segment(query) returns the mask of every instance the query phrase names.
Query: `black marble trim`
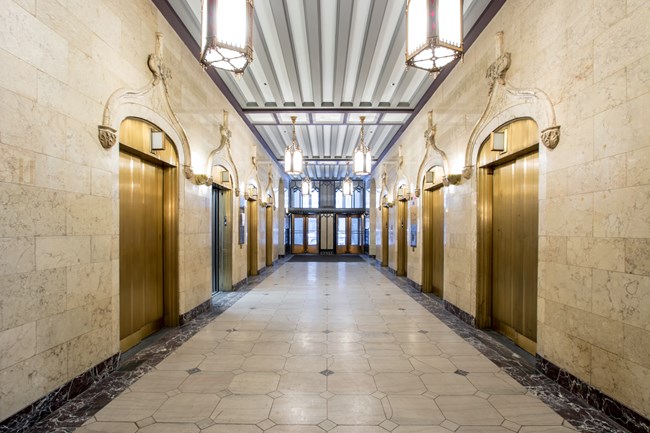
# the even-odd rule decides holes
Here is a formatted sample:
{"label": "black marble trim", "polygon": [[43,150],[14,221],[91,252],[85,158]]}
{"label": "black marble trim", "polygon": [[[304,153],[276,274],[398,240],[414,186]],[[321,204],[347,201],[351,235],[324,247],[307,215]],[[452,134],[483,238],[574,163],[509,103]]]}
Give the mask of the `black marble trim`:
{"label": "black marble trim", "polygon": [[585,382],[541,356],[537,353],[536,360],[537,369],[561,386],[585,399],[590,405],[600,410],[608,416],[627,428],[630,432],[637,433],[645,433],[650,432],[650,420],[647,418],[605,394],[601,391]]}
{"label": "black marble trim", "polygon": [[419,291],[422,291],[422,285],[417,283],[409,278],[407,278],[407,281],[410,286]]}
{"label": "black marble trim", "polygon": [[443,300],[444,309],[448,311],[453,314],[459,318],[464,322],[473,327],[476,327],[476,322],[475,317],[446,300]]}
{"label": "black marble trim", "polygon": [[212,302],[210,298],[204,302],[193,308],[185,313],[181,314],[179,317],[179,325],[182,326],[186,324],[200,315],[207,312],[211,310],[212,306]]}
{"label": "black marble trim", "polygon": [[65,384],[0,423],[0,432],[5,433],[19,433],[24,431],[36,422],[46,417],[63,406],[70,400],[76,397],[88,389],[95,383],[103,379],[116,369],[119,362],[120,354],[118,353],[110,357],[84,372]]}
{"label": "black marble trim", "polygon": [[581,397],[569,391],[546,376],[536,368],[535,361],[531,356],[522,356],[506,344],[488,333],[469,324],[448,310],[444,301],[432,294],[421,293],[409,285],[405,277],[397,277],[386,268],[382,268],[378,262],[368,259],[368,263],[373,266],[417,302],[440,320],[458,335],[473,346],[482,354],[527,389],[531,394],[536,396],[581,432],[592,433],[630,433],[630,431],[619,425],[604,412],[593,407]]}
{"label": "black marble trim", "polygon": [[243,279],[237,283],[236,282],[233,286],[233,291],[237,291],[244,287],[248,284],[247,278],[245,278]]}

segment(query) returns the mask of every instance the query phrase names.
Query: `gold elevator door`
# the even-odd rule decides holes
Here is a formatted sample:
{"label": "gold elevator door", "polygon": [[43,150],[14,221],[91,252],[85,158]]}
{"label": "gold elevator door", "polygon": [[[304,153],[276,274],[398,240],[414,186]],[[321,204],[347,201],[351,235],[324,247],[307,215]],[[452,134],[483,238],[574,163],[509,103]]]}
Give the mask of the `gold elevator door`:
{"label": "gold elevator door", "polygon": [[441,298],[443,297],[444,273],[444,204],[443,187],[425,191],[423,199],[423,231],[424,243],[423,248],[424,252],[423,269],[423,292],[428,293],[432,293]]}
{"label": "gold elevator door", "polygon": [[120,234],[119,238],[120,256],[120,348],[123,352],[163,326],[163,180],[163,169],[128,153],[120,152],[120,170],[119,174],[120,196]]}
{"label": "gold elevator door", "polygon": [[538,204],[538,153],[535,152],[494,168],[493,177],[493,204],[492,213],[493,219],[492,232],[493,240],[492,323],[494,329],[505,335],[527,351],[534,354],[536,349],[537,317]]}
{"label": "gold elevator door", "polygon": [[396,276],[407,276],[407,206],[408,201],[397,201],[397,208],[398,217],[397,228],[397,263]]}
{"label": "gold elevator door", "polygon": [[381,244],[381,248],[382,253],[381,258],[381,266],[386,268],[389,264],[389,259],[388,255],[389,249],[389,211],[388,207],[383,206],[382,209],[382,223]]}

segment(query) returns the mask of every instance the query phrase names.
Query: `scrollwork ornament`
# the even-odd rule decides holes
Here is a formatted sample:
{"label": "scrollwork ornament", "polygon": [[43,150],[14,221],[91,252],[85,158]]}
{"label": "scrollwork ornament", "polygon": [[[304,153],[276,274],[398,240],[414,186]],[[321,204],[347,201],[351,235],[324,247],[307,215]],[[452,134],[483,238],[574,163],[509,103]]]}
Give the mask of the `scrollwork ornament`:
{"label": "scrollwork ornament", "polygon": [[472,175],[473,171],[473,166],[469,165],[463,168],[462,173],[463,177],[467,179],[470,179]]}
{"label": "scrollwork ornament", "polygon": [[558,144],[560,140],[560,125],[556,126],[552,126],[541,131],[541,138],[542,142],[546,147],[550,149],[554,149]]}
{"label": "scrollwork ornament", "polygon": [[183,168],[183,172],[186,179],[190,180],[194,178],[194,173],[192,167],[187,165],[184,165]]}
{"label": "scrollwork ornament", "polygon": [[98,136],[100,143],[105,149],[109,149],[115,145],[116,141],[116,130],[110,127],[102,125],[99,125],[98,130]]}

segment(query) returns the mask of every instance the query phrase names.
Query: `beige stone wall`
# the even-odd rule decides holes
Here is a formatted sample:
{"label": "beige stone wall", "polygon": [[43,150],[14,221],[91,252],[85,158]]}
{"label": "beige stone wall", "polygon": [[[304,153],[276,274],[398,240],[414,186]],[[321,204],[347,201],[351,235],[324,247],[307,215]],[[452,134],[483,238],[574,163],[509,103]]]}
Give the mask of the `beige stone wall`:
{"label": "beige stone wall", "polygon": [[[164,33],[164,57],[173,74],[169,90],[172,105],[186,131],[192,151],[192,164],[196,173],[206,173],[207,156],[218,142],[223,109],[229,110],[234,161],[242,174],[252,172],[251,156],[256,153],[258,162],[271,167],[277,180],[280,173],[243,122],[151,2],[147,1],[85,0],[57,1],[14,0],[5,2],[0,10],[0,167],[0,344],[0,419],[6,418],[119,350],[119,243],[118,148],[104,150],[97,140],[97,130],[107,98],[118,88],[141,88],[151,79],[146,57],[154,51],[155,32]],[[211,203],[209,186],[196,186],[181,176],[179,232],[180,312],[186,312],[209,298],[211,290]],[[246,278],[246,251],[233,238],[233,284]],[[233,194],[233,209],[238,209],[238,200]]]}
{"label": "beige stone wall", "polygon": [[[422,134],[426,128],[426,112],[434,110],[438,145],[448,154],[453,173],[460,173],[469,136],[487,101],[488,89],[484,71],[496,59],[494,33],[505,31],[505,51],[512,52],[512,65],[506,78],[516,87],[536,87],[546,92],[553,103],[563,136],[555,151],[540,146],[538,353],[642,414],[650,416],[650,211],[650,130],[647,120],[650,104],[650,2],[637,0],[615,1],[516,0],[506,4],[400,138],[406,174],[416,173],[425,151]],[[445,299],[476,316],[476,280],[477,182],[475,176],[445,190]],[[385,166],[389,179],[395,179],[398,149],[397,145],[373,173],[378,185]],[[421,247],[409,255],[408,278],[421,283]],[[395,267],[395,247],[391,240],[391,267]],[[375,214],[380,241],[381,218]],[[391,225],[395,224],[395,207],[391,211]],[[479,136],[477,146],[486,138]]]}

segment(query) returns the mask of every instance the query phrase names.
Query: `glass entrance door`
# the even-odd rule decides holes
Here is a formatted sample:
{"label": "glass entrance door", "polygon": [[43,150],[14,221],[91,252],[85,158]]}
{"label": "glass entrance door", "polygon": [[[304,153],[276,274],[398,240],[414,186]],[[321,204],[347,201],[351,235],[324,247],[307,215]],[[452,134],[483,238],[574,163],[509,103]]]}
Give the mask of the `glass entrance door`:
{"label": "glass entrance door", "polygon": [[337,254],[359,254],[362,252],[363,230],[363,222],[361,216],[357,215],[339,215],[337,218],[337,227],[336,246]]}
{"label": "glass entrance door", "polygon": [[319,241],[318,216],[314,215],[305,216],[301,215],[293,215],[293,227],[292,250],[292,254],[302,254],[304,253],[319,254]]}

